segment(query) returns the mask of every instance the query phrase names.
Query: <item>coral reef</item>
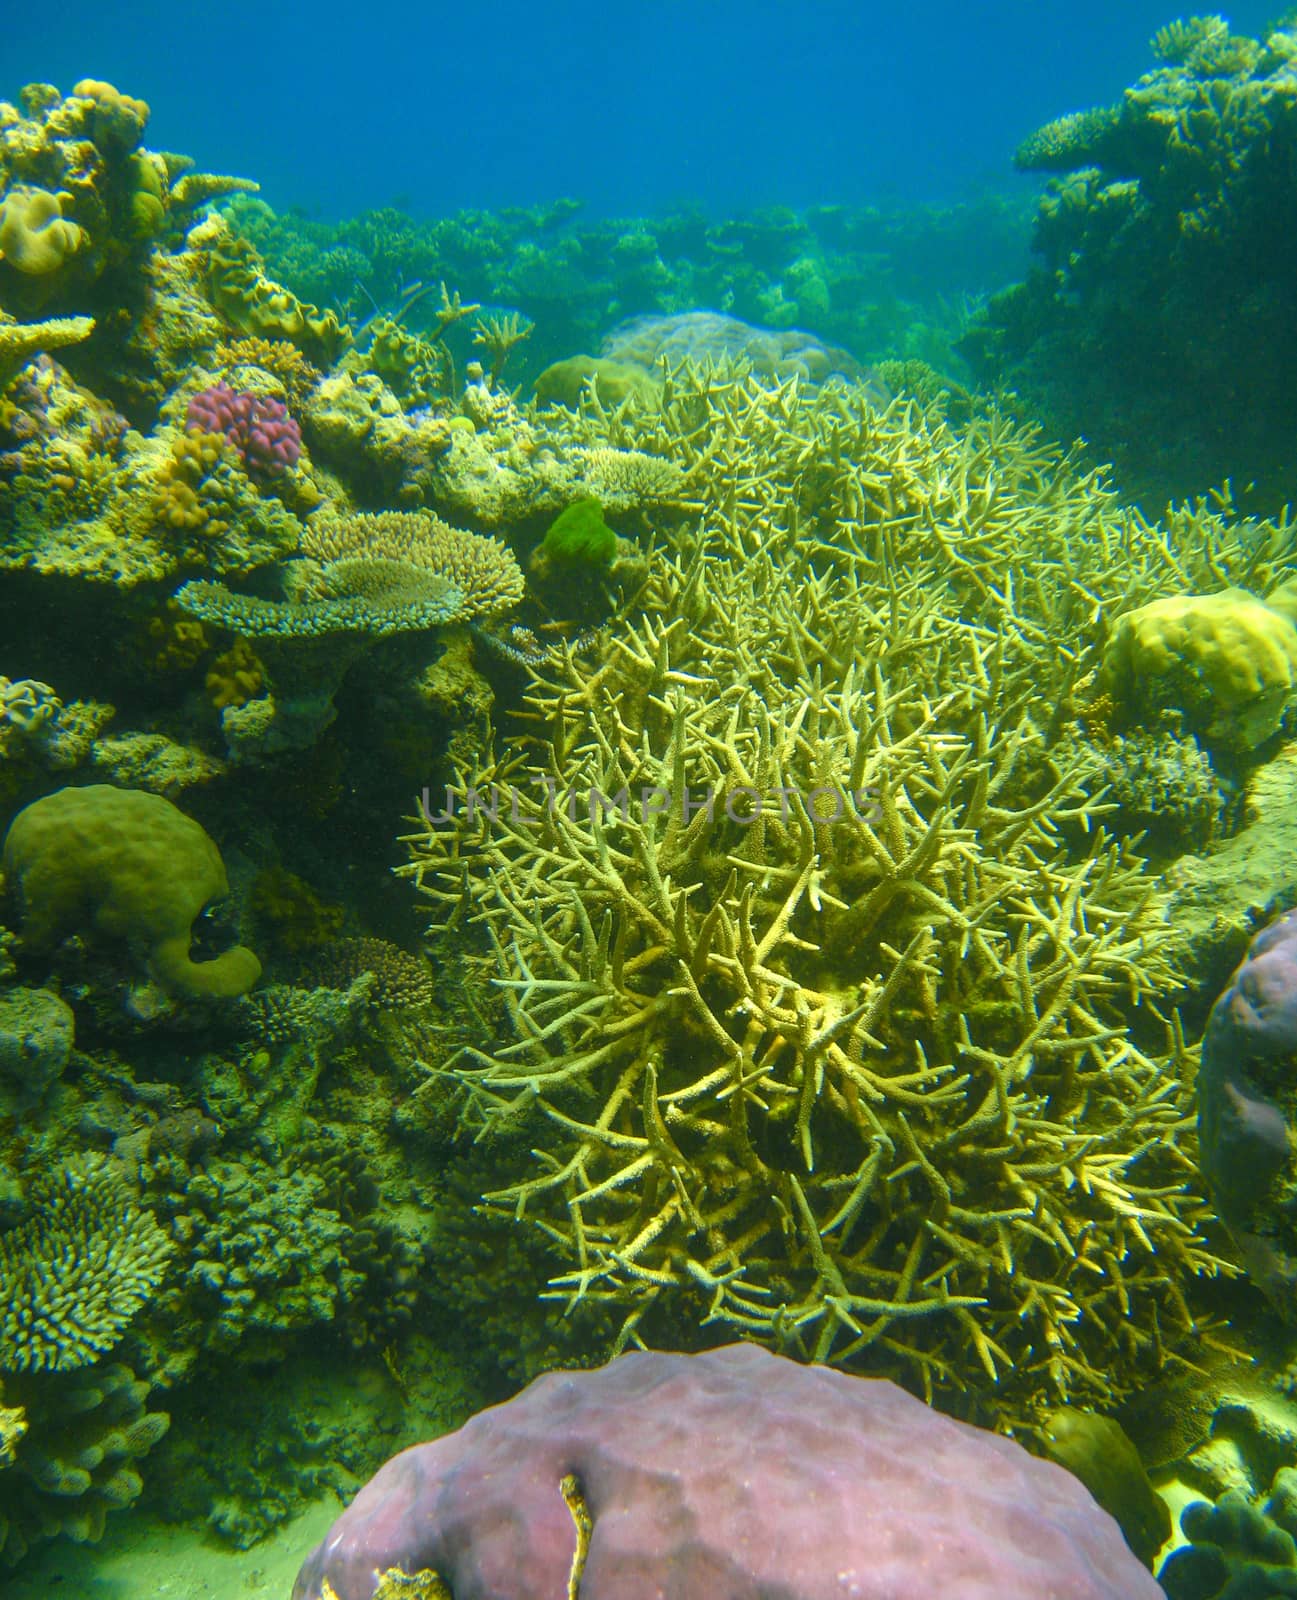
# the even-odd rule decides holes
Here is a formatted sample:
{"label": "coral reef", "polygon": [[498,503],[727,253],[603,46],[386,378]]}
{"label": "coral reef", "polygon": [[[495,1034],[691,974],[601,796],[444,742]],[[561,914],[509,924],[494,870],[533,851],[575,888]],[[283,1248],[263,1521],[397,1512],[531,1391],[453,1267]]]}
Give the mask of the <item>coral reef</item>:
{"label": "coral reef", "polygon": [[1029,137],[1017,152],[1018,166],[1056,173],[1039,204],[1034,236],[1035,263],[1025,280],[998,294],[958,346],[980,378],[1001,383],[1061,438],[1086,437],[1100,459],[1115,459],[1121,483],[1156,512],[1169,500],[1206,492],[1228,477],[1250,486],[1251,503],[1274,510],[1292,500],[1297,484],[1288,443],[1297,409],[1292,338],[1292,293],[1284,243],[1297,219],[1291,152],[1297,117],[1291,86],[1296,34],[1291,16],[1275,24],[1260,41],[1232,34],[1221,18],[1209,16],[1171,25],[1153,40],[1158,64],[1124,92],[1119,104],[1062,118]]}
{"label": "coral reef", "polygon": [[221,998],[242,994],[256,982],[261,968],[252,952],[238,945],[196,961],[191,951],[195,923],[206,907],[229,892],[220,852],[202,827],[158,795],[98,784],[58,790],[22,810],[5,835],[3,856],[6,886],[21,908],[25,944],[43,952],[70,935],[96,933],[124,943],[164,988],[183,997]]}
{"label": "coral reef", "polygon": [[[950,1405],[984,1406],[1001,1422],[1038,1416],[1062,1401],[1107,1405],[1192,1346],[1194,1277],[1218,1270],[1194,1176],[1189,1073],[1168,1017],[1179,984],[1157,887],[1139,860],[1102,834],[1084,760],[1069,759],[1050,720],[1098,654],[1056,652],[1083,616],[1150,598],[1165,560],[1201,571],[1201,519],[1180,539],[1115,510],[1103,491],[996,418],[959,433],[899,402],[880,418],[866,392],[846,398],[693,370],[661,416],[588,417],[582,434],[672,459],[711,508],[705,534],[683,533],[649,583],[649,615],[621,622],[593,663],[572,652],[535,674],[524,735],[462,779],[410,836],[411,874],[435,904],[435,927],[480,921],[513,1024],[444,1066],[440,1086],[518,1165],[489,1195],[501,1214],[538,1223],[567,1260],[549,1293],[617,1312],[623,1341],[689,1338],[698,1324],[725,1325],[813,1357],[884,1370]],[[1286,526],[1212,547],[1230,574],[1261,570],[1289,538]]]}
{"label": "coral reef", "polygon": [[973,1600],[1057,1592],[1106,1600],[1154,1600],[1160,1590],[1122,1543],[1116,1527],[1072,1477],[1010,1442],[939,1416],[889,1384],[796,1365],[742,1344],[695,1356],[634,1353],[594,1372],[554,1372],[450,1437],[400,1454],[370,1482],[301,1569],[293,1600],[369,1600],[382,1591],[381,1577],[432,1580],[461,1600],[581,1590],[595,1600],[614,1595],[668,1592],[688,1600],[724,1593],[745,1600],[774,1592],[808,1600],[849,1583],[863,1600],[945,1589]]}

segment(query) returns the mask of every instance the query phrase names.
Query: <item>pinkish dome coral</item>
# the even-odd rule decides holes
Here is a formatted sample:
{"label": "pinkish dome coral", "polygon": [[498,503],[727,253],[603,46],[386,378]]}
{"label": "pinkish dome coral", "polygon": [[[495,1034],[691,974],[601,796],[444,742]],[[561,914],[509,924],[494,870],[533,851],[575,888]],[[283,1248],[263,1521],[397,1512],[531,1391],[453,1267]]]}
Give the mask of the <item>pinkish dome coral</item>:
{"label": "pinkish dome coral", "polygon": [[189,400],[186,415],[187,431],[223,435],[234,448],[250,478],[261,480],[275,478],[296,466],[301,454],[301,433],[298,423],[289,413],[284,402],[273,397],[236,391],[223,381],[201,391]]}
{"label": "pinkish dome coral", "polygon": [[[449,1593],[457,1600],[523,1600],[577,1593],[585,1600],[923,1600],[1160,1600],[1159,1586],[1125,1545],[1120,1531],[1071,1474],[1001,1437],[942,1416],[892,1384],[795,1363],[751,1345],[739,1344],[693,1356],[637,1351],[595,1371],[549,1373],[506,1404],[480,1414],[453,1435],[402,1453],[380,1469],[306,1562],[292,1600],[372,1600],[376,1594]],[[384,1574],[438,1577],[448,1588],[405,1586]]]}

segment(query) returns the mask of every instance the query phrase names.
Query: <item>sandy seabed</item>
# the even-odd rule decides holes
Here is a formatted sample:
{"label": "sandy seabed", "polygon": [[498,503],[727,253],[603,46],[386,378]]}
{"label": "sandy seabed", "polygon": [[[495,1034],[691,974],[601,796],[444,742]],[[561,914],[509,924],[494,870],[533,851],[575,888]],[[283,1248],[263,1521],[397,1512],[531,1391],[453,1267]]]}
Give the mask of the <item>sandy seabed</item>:
{"label": "sandy seabed", "polygon": [[110,1527],[99,1545],[79,1546],[60,1541],[32,1554],[17,1573],[0,1579],[0,1592],[9,1600],[156,1600],[288,1600],[300,1564],[342,1509],[342,1502],[330,1495],[246,1551],[231,1550],[191,1527],[166,1525],[141,1518]]}

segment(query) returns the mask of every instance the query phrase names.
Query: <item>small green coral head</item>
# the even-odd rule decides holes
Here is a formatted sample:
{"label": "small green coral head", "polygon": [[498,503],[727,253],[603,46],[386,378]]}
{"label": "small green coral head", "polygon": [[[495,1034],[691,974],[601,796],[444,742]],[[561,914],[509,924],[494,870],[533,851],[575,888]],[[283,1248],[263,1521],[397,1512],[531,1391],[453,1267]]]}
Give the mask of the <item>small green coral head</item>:
{"label": "small green coral head", "polygon": [[617,551],[617,535],[604,521],[601,503],[592,497],[571,503],[551,524],[533,559],[547,570],[589,571],[606,570],[611,564]]}
{"label": "small green coral head", "polygon": [[171,994],[192,998],[224,998],[246,993],[260,976],[260,964],[252,951],[237,945],[210,959],[195,960],[191,954],[192,926],[205,907],[228,894],[228,882],[217,846],[202,827],[161,796],[105,785],[61,789],[27,806],[14,820],[3,843],[5,885],[18,899],[25,942],[34,949],[50,949],[71,935],[92,932],[125,942],[158,983]]}

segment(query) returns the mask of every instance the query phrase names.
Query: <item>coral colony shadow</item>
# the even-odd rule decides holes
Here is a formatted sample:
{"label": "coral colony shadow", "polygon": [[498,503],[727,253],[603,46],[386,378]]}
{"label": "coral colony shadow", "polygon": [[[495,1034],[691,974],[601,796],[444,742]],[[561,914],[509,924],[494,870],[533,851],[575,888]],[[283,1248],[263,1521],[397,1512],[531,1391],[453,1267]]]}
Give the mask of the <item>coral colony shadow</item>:
{"label": "coral colony shadow", "polygon": [[1203,16],[1163,27],[1136,84],[1027,138],[1018,164],[1052,176],[1026,200],[590,220],[570,202],[417,221],[390,207],[331,224],[268,205],[254,183],[149,147],[149,105],[101,80],[10,87],[0,119],[0,1546],[6,1595],[291,1592],[303,1600],[626,1592],[908,1600],[935,1587],[954,1600],[1209,1600],[1297,1593],[1297,960],[1297,588],[1289,242],[1297,233],[1297,27],[1285,20],[1254,40]]}

